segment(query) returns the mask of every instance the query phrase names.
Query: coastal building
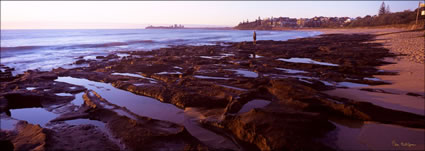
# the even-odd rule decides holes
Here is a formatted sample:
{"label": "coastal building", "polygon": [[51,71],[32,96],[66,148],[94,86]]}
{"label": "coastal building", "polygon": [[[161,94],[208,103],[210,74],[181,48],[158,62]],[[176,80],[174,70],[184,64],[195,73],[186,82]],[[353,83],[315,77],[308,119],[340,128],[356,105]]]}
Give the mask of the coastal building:
{"label": "coastal building", "polygon": [[305,18],[300,18],[298,19],[297,20],[297,26],[302,28],[303,26],[304,28],[305,22],[309,19]]}
{"label": "coastal building", "polygon": [[344,23],[349,23],[353,20],[349,18],[345,20]]}
{"label": "coastal building", "polygon": [[263,19],[259,18],[252,22],[246,21],[241,22],[238,26],[238,27],[243,28],[262,28],[264,29],[278,27],[302,28],[307,27],[342,27],[347,24],[348,24],[354,20],[354,18],[344,17],[331,17],[315,16],[317,17],[309,18],[301,18],[295,19],[297,18],[281,17],[268,17]]}

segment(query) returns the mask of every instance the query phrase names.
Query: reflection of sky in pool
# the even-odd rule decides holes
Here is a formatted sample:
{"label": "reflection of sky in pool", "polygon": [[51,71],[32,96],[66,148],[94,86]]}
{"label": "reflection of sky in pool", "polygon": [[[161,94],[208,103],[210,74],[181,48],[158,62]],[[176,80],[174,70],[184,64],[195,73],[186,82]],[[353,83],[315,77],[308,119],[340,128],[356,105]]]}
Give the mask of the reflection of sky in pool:
{"label": "reflection of sky in pool", "polygon": [[85,92],[80,92],[82,93],[79,93],[75,95],[75,99],[70,103],[72,103],[77,106],[81,106],[84,102],[83,97],[82,97],[84,93]]}
{"label": "reflection of sky in pool", "polygon": [[60,96],[74,96],[70,93],[55,93],[55,95]]}
{"label": "reflection of sky in pool", "polygon": [[[425,145],[424,144],[425,131],[422,129],[409,128],[395,125],[377,123],[375,122],[367,122],[363,124],[359,127],[357,126],[351,127],[348,125],[344,125],[332,122],[338,127],[332,132],[331,131],[330,135],[335,135],[334,142],[334,146],[338,148],[338,150],[423,150]],[[410,147],[402,146],[396,147],[394,143],[401,144],[401,142],[415,144],[415,146]]]}
{"label": "reflection of sky in pool", "polygon": [[229,71],[235,71],[236,73],[237,74],[242,75],[244,77],[254,78],[258,77],[258,73],[242,69],[229,69]]}
{"label": "reflection of sky in pool", "polygon": [[11,112],[11,117],[15,118],[16,119],[27,121],[30,123],[34,124],[38,124],[42,126],[43,126],[51,120],[57,117],[58,115],[48,111],[42,108],[26,108],[22,109],[14,109],[10,110]]}
{"label": "reflection of sky in pool", "polygon": [[2,117],[1,116],[3,115],[0,115],[0,130],[12,130],[14,129],[16,124],[19,121],[15,120]]}
{"label": "reflection of sky in pool", "polygon": [[163,103],[157,100],[152,98],[134,94],[130,92],[116,88],[109,84],[105,83],[97,82],[84,79],[68,77],[59,77],[56,81],[64,82],[72,84],[77,85],[83,86],[96,92],[104,98],[110,102],[119,106],[125,107],[129,110],[139,115],[146,116],[156,119],[169,121],[177,123],[182,123],[183,119],[183,115],[181,109],[178,108],[171,104]]}
{"label": "reflection of sky in pool", "polygon": [[143,76],[138,74],[126,73],[112,73],[112,75],[118,75],[127,76],[140,78],[149,79]]}
{"label": "reflection of sky in pool", "polygon": [[292,58],[288,59],[280,58],[276,60],[278,60],[287,62],[298,63],[316,64],[320,65],[331,66],[338,66],[340,65],[324,62],[314,61],[314,60],[307,58]]}
{"label": "reflection of sky in pool", "polygon": [[350,82],[338,82],[337,86],[343,87],[347,87],[351,88],[356,87],[366,87],[370,85],[365,84],[356,83]]}
{"label": "reflection of sky in pool", "polygon": [[204,76],[198,75],[193,76],[196,78],[203,79],[208,79],[223,80],[228,80],[231,78],[218,77]]}
{"label": "reflection of sky in pool", "polygon": [[258,99],[253,99],[255,100],[250,101],[244,105],[238,113],[239,114],[243,113],[248,112],[252,109],[257,108],[261,108],[267,106],[270,102],[270,101]]}
{"label": "reflection of sky in pool", "polygon": [[140,78],[146,79],[150,80],[150,83],[156,83],[155,79],[150,78],[143,76],[139,74],[127,73],[112,73],[112,75],[117,75],[126,76]]}
{"label": "reflection of sky in pool", "polygon": [[218,84],[218,85],[223,87],[237,90],[242,91],[247,91],[247,89],[240,88],[231,86],[224,85]]}
{"label": "reflection of sky in pool", "polygon": [[27,87],[26,89],[31,91],[32,90],[37,89],[34,87]]}
{"label": "reflection of sky in pool", "polygon": [[369,78],[370,77],[366,77],[362,79],[364,79],[364,80],[377,81],[383,81],[381,79],[373,77]]}
{"label": "reflection of sky in pool", "polygon": [[308,72],[300,70],[289,69],[283,68],[274,68],[278,70],[285,71],[287,73],[295,73],[293,74],[298,73],[308,73]]}
{"label": "reflection of sky in pool", "polygon": [[[192,122],[190,121],[199,119],[186,115],[184,111],[171,104],[163,103],[158,100],[152,98],[134,94],[130,92],[116,88],[110,84],[92,81],[85,79],[76,78],[70,77],[60,77],[55,81],[57,81],[83,86],[96,92],[103,98],[109,102],[116,105],[123,107],[136,114],[143,116],[161,120],[168,121],[179,124],[183,124],[189,132],[191,134],[205,143],[210,145],[214,145],[221,144],[221,147],[226,146],[226,148],[234,148],[232,141],[226,138],[216,134],[210,131],[199,126],[197,122]],[[80,119],[71,121],[71,124],[92,124],[101,127],[101,123],[95,121]],[[119,109],[115,109],[114,111],[121,115],[124,115],[134,119],[135,118],[125,111]],[[203,136],[207,134],[209,136]]]}
{"label": "reflection of sky in pool", "polygon": [[158,74],[160,75],[165,74],[181,74],[183,73],[177,71],[175,72],[160,72],[155,74]]}

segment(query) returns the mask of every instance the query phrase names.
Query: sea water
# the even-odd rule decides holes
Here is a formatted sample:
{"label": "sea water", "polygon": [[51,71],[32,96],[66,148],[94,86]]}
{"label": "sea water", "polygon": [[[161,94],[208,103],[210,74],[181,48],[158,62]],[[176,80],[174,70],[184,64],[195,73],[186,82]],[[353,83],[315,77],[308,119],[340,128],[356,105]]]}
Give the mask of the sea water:
{"label": "sea water", "polygon": [[[212,45],[224,42],[231,42],[252,41],[253,30],[223,30],[201,29],[108,29],[96,30],[92,29],[82,30],[1,30],[1,64],[14,68],[13,74],[18,74],[30,69],[36,69],[44,71],[59,67],[70,68],[79,66],[71,64],[80,58],[89,59],[94,59],[98,56],[105,56],[113,52],[134,50],[147,51],[158,48],[169,47],[173,45]],[[257,31],[257,40],[284,40],[314,36],[319,35],[321,32],[311,31]]]}

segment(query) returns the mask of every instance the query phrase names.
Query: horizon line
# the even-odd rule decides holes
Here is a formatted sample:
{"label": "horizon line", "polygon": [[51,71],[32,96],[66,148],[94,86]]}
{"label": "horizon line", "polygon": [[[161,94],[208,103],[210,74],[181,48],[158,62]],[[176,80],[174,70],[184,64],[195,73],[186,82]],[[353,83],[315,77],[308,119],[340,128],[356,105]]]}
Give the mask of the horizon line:
{"label": "horizon line", "polygon": [[[12,28],[0,29],[1,30],[114,30],[131,29],[139,30],[142,29],[146,29],[146,27],[142,28]],[[222,26],[224,27],[185,27],[181,29],[198,29],[202,28],[203,29],[214,29],[227,28],[233,29],[233,27],[226,27]],[[151,30],[153,29],[148,29]],[[154,28],[153,30],[155,30]]]}
{"label": "horizon line", "polygon": [[[60,30],[75,29],[82,29],[80,30],[89,29],[145,29],[146,27],[153,26],[161,26],[168,27],[166,26],[176,25],[174,24],[138,24],[141,26],[137,26],[137,24],[126,24],[128,25],[121,27],[101,27],[103,26],[95,27],[84,27],[80,28],[78,27],[74,28],[70,27],[56,27],[58,28],[52,27],[43,28],[42,26],[37,28],[30,28],[32,27],[26,28],[27,27],[19,28],[9,28],[11,27],[1,28],[7,23],[2,23],[2,26],[0,26],[0,30],[52,30],[56,29]],[[176,24],[179,25],[183,25],[185,29],[190,28],[232,28],[236,26],[234,25],[214,25],[194,24]]]}

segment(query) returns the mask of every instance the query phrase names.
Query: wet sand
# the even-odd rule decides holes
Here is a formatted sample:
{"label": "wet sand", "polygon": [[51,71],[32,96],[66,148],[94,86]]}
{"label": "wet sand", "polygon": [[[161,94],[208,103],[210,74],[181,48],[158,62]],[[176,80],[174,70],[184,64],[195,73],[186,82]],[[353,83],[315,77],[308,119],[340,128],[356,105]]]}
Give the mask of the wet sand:
{"label": "wet sand", "polygon": [[325,92],[331,95],[348,98],[360,101],[366,101],[382,106],[389,108],[413,113],[423,115],[425,115],[425,103],[424,99],[425,94],[424,87],[424,64],[417,63],[409,60],[404,56],[402,56],[397,59],[393,59],[387,58],[386,60],[395,63],[387,65],[381,66],[380,65],[379,69],[389,71],[393,71],[398,73],[398,75],[384,76],[386,75],[377,75],[373,77],[375,77],[391,83],[387,85],[382,85],[363,87],[364,88],[379,90],[381,92],[371,92],[359,90],[362,88],[352,89],[338,89]]}
{"label": "wet sand", "polygon": [[423,150],[425,146],[423,142],[425,135],[424,136],[425,131],[422,129],[418,129],[402,127],[394,125],[371,122],[347,121],[344,122],[340,121],[334,121],[333,124],[335,124],[337,128],[333,131],[329,133],[328,142],[332,142],[329,146],[334,146],[340,150]]}
{"label": "wet sand", "polygon": [[[383,44],[385,48],[389,49],[392,53],[404,55],[393,58],[386,58],[383,60],[394,63],[381,66],[377,69],[388,71],[397,72],[397,75],[375,75],[374,77],[390,82],[392,84],[371,86],[357,88],[352,88],[344,89],[338,88],[334,90],[325,91],[326,94],[361,101],[371,102],[376,105],[395,110],[403,111],[420,115],[425,115],[425,92],[424,87],[425,83],[424,66],[424,31],[406,32],[400,32],[400,29],[364,29],[362,30],[321,30],[325,33],[371,33],[377,35],[375,42]],[[374,124],[370,126],[364,125],[357,128],[349,128],[350,122],[347,124],[337,124],[340,130],[338,134],[340,140],[336,142],[343,149],[366,150],[423,150],[425,147],[424,143],[417,140],[424,140],[425,132],[420,129],[412,129],[396,126],[390,126],[379,124]],[[366,91],[363,89],[374,90],[376,92]],[[346,144],[351,141],[354,144]]]}
{"label": "wet sand", "polygon": [[[383,60],[394,63],[392,64],[384,65],[377,68],[381,70],[397,72],[399,75],[375,75],[374,77],[390,82],[392,84],[364,87],[362,88],[377,89],[386,93],[383,93],[360,91],[360,88],[354,89],[337,89],[326,92],[327,94],[354,99],[360,101],[368,101],[377,104],[395,109],[401,110],[423,115],[425,114],[424,98],[425,94],[424,83],[425,83],[424,76],[425,78],[424,69],[425,69],[423,56],[424,54],[424,37],[419,37],[424,35],[425,31],[405,32],[401,32],[397,29],[363,29],[365,30],[353,31],[349,33],[355,33],[359,32],[362,33],[369,32],[378,35],[374,42],[381,43],[392,52],[398,54],[405,55],[407,56],[398,56],[395,58],[386,58]],[[332,33],[347,32],[346,30],[325,30],[324,33]]]}

